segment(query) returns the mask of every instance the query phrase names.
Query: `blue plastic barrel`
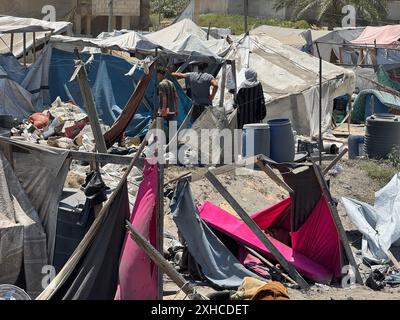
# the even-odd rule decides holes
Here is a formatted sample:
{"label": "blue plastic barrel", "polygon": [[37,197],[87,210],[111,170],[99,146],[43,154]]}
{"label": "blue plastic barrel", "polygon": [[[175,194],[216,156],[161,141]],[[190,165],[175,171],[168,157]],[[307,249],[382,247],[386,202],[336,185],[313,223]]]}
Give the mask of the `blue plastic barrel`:
{"label": "blue plastic barrel", "polygon": [[348,145],[349,151],[348,155],[350,160],[353,160],[360,156],[364,155],[364,146],[365,138],[364,136],[354,135],[350,135],[348,139]]}
{"label": "blue plastic barrel", "polygon": [[263,124],[257,123],[259,124],[248,124],[243,127],[242,144],[242,157],[249,157],[262,154],[270,158],[270,128],[268,124]]}
{"label": "blue plastic barrel", "polygon": [[292,125],[290,119],[275,119],[268,121],[270,127],[271,141],[271,151],[270,158],[275,161],[279,163],[288,162],[293,162],[295,158],[295,142]]}

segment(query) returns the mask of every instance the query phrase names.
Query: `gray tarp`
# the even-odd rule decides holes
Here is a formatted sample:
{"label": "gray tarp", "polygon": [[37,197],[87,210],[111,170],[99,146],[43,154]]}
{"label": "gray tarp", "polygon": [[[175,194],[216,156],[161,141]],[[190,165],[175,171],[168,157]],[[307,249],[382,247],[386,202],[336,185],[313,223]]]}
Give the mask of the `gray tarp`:
{"label": "gray tarp", "polygon": [[14,152],[15,167],[15,172],[30,200],[33,206],[38,213],[46,232],[48,244],[48,252],[49,262],[52,263],[54,251],[56,231],[58,206],[71,162],[71,158],[68,158],[69,152],[65,150],[47,149],[38,145],[1,138],[8,143],[11,143],[20,148]]}
{"label": "gray tarp", "polygon": [[118,279],[118,272],[120,256],[126,234],[126,220],[129,219],[129,207],[127,185],[126,182],[120,189],[109,209],[96,219],[82,241],[64,267],[53,281],[42,293],[37,300],[113,300],[117,289]]}
{"label": "gray tarp", "polygon": [[400,174],[396,174],[392,179],[388,185],[376,193],[375,203],[373,207],[365,203],[355,200],[346,198],[342,198],[345,208],[350,219],[353,223],[363,235],[362,246],[362,252],[364,259],[372,263],[383,264],[389,261],[386,254],[393,244],[398,245],[400,237]]}
{"label": "gray tarp", "polygon": [[251,277],[260,278],[244,267],[233,255],[229,250],[218,238],[208,226],[201,220],[191,192],[188,180],[181,180],[178,184],[174,198],[171,205],[173,215],[173,219],[187,243],[189,251],[196,261],[201,266],[201,270],[206,278],[214,285],[221,288],[230,289],[238,288],[242,284],[244,277]]}
{"label": "gray tarp", "polygon": [[[33,207],[10,165],[1,152],[0,154],[0,259],[0,284],[9,284],[23,286],[17,279],[25,279],[25,290],[34,298],[42,291],[43,267],[48,264],[46,235],[43,229],[37,212]],[[24,272],[21,278],[22,271]]]}

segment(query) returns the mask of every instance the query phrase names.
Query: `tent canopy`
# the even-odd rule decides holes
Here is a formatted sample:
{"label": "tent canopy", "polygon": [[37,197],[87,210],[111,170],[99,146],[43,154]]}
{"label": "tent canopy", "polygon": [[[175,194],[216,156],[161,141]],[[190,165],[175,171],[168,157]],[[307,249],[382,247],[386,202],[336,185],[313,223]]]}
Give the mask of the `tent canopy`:
{"label": "tent canopy", "polygon": [[10,45],[11,41],[11,34],[14,34],[14,41],[12,53],[17,57],[23,56],[23,33],[26,33],[26,49],[28,50],[33,47],[33,32],[35,32],[36,43],[37,47],[45,42],[45,38],[50,32],[55,35],[65,33],[69,34],[72,33],[72,23],[68,22],[51,22],[29,18],[23,18],[7,16],[0,16],[0,53],[6,53],[11,51]]}
{"label": "tent canopy", "polygon": [[375,27],[369,26],[365,28],[365,29],[360,36],[352,41],[353,44],[360,45],[374,46],[376,41],[376,45],[387,45],[398,44],[400,37],[400,25],[385,25],[387,26]]}

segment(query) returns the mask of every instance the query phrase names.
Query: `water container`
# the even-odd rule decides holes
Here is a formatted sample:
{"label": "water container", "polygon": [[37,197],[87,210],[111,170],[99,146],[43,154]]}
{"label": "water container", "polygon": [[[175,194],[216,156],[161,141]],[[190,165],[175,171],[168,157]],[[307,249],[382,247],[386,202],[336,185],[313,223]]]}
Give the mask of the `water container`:
{"label": "water container", "polygon": [[295,142],[291,123],[289,119],[276,119],[268,121],[270,127],[271,137],[271,153],[270,158],[275,161],[279,163],[288,162],[293,162],[295,157]]}
{"label": "water container", "polygon": [[249,157],[257,155],[262,154],[270,158],[270,128],[268,124],[263,124],[257,123],[259,124],[248,124],[243,127],[242,146],[242,157]]}
{"label": "water container", "polygon": [[375,114],[368,118],[366,123],[365,152],[369,158],[376,159],[381,159],[386,158],[395,147],[400,147],[400,117],[392,114]]}
{"label": "water container", "polygon": [[364,151],[364,144],[365,138],[364,136],[354,135],[350,135],[348,139],[349,154],[348,155],[350,160],[353,160],[360,156],[362,156],[365,154]]}

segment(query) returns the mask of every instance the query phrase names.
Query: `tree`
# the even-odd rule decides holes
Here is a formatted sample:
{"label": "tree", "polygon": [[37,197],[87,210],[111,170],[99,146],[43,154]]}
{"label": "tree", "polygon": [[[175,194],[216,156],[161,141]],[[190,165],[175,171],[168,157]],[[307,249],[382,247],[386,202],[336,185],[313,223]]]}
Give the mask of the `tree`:
{"label": "tree", "polygon": [[151,4],[152,12],[158,14],[159,14],[166,18],[172,18],[177,16],[187,5],[189,1],[187,0],[151,0]]}
{"label": "tree", "polygon": [[342,8],[347,5],[353,5],[356,9],[357,19],[365,20],[367,23],[378,24],[387,17],[387,0],[320,0],[275,0],[274,9],[293,8],[293,19],[302,19],[307,15],[312,14],[317,22],[326,22],[330,27],[339,26],[344,15],[342,12]]}

